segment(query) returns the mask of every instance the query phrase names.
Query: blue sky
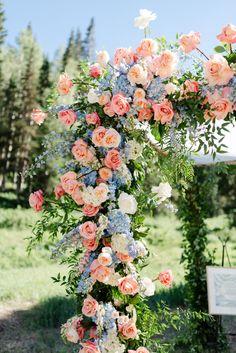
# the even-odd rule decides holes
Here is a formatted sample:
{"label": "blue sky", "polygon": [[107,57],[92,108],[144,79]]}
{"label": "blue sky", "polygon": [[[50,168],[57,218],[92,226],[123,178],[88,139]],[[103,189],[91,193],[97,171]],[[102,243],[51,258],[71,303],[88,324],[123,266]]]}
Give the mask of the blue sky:
{"label": "blue sky", "polygon": [[35,34],[44,51],[52,57],[56,49],[61,45],[66,43],[71,28],[79,27],[84,34],[92,15],[95,19],[96,31],[96,50],[106,49],[112,54],[116,47],[127,46],[131,46],[135,47],[141,38],[143,38],[143,32],[133,26],[133,20],[138,14],[139,8],[146,8],[153,11],[157,14],[157,20],[151,24],[152,37],[165,34],[168,39],[175,38],[175,32],[186,33],[193,29],[202,33],[202,48],[209,54],[212,47],[218,44],[215,37],[220,31],[223,25],[230,23],[236,24],[236,0],[162,0],[120,0],[116,1],[108,0],[3,0],[7,18],[6,25],[8,33],[7,43],[14,44],[16,35],[31,22]]}

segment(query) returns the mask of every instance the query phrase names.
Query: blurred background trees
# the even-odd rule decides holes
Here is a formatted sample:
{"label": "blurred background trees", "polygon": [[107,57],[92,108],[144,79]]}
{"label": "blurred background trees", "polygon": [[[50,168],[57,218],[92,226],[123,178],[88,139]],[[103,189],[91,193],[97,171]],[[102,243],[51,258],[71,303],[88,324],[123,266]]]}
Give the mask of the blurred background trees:
{"label": "blurred background trees", "polygon": [[[32,109],[36,107],[44,106],[47,98],[60,73],[65,71],[70,75],[74,76],[78,71],[80,61],[88,59],[93,61],[95,54],[95,37],[94,20],[91,19],[86,33],[84,39],[79,29],[71,31],[66,48],[57,51],[54,60],[50,60],[43,52],[34,36],[31,24],[16,37],[16,45],[13,47],[6,44],[7,33],[5,29],[5,16],[3,7],[0,1],[0,191],[14,190],[19,198],[23,191],[32,188],[30,179],[25,179],[24,174],[31,163],[34,156],[39,150],[42,138],[47,132],[47,127],[40,128],[32,123],[30,116]],[[45,183],[46,179],[41,181]]]}

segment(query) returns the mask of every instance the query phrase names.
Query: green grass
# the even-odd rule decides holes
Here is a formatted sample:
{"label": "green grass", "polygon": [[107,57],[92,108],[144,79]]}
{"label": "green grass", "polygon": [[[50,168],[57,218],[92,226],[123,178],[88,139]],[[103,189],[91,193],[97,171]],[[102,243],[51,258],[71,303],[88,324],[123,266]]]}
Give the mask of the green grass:
{"label": "green grass", "polygon": [[[60,325],[73,315],[75,310],[75,304],[73,300],[65,297],[64,288],[52,282],[51,277],[56,276],[58,272],[66,273],[67,268],[51,260],[48,245],[40,245],[27,257],[26,250],[27,243],[25,239],[31,235],[31,226],[39,217],[32,210],[19,208],[2,208],[0,214],[0,332],[3,327],[0,337],[1,353],[9,353],[13,352],[22,353],[59,353],[72,352],[70,346],[65,346],[60,338],[59,331]],[[169,305],[176,306],[183,305],[185,296],[184,281],[184,268],[180,262],[182,250],[181,241],[180,223],[173,214],[166,216],[161,215],[155,218],[147,217],[146,223],[150,228],[150,233],[145,240],[150,250],[150,264],[143,269],[143,274],[153,278],[161,271],[169,268],[173,271],[175,278],[175,284],[172,289],[166,289],[157,282],[157,295],[149,300],[153,309],[158,301],[163,300]],[[221,245],[215,232],[209,234],[210,250],[216,249],[216,254],[218,265],[221,261]],[[212,229],[216,227],[225,227],[226,221],[223,216],[207,221]],[[232,241],[229,248],[232,264],[236,266],[235,246]],[[17,328],[12,337],[12,325]]]}

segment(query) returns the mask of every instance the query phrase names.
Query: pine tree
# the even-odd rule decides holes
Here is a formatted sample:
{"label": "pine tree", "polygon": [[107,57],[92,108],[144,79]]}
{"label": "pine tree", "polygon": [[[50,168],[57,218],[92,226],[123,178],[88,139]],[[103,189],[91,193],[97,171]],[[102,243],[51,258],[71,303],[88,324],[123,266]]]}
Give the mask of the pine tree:
{"label": "pine tree", "polygon": [[44,55],[43,63],[40,69],[40,71],[38,83],[37,87],[38,95],[38,102],[40,106],[44,106],[46,102],[46,99],[52,86],[52,82],[50,77],[51,75],[51,64],[47,57],[45,56]]}
{"label": "pine tree", "polygon": [[70,34],[70,35],[67,46],[62,59],[62,71],[63,73],[66,69],[67,65],[69,61],[69,59],[74,58],[75,50],[75,40],[74,31],[72,30]]}
{"label": "pine tree", "polygon": [[0,47],[4,44],[6,35],[7,35],[7,32],[6,32],[4,24],[5,24],[5,14],[3,9],[3,5],[1,1],[0,2]]}
{"label": "pine tree", "polygon": [[87,30],[86,36],[84,42],[84,51],[85,59],[87,59],[91,61],[93,61],[95,57],[95,27],[94,18],[92,18],[88,27]]}

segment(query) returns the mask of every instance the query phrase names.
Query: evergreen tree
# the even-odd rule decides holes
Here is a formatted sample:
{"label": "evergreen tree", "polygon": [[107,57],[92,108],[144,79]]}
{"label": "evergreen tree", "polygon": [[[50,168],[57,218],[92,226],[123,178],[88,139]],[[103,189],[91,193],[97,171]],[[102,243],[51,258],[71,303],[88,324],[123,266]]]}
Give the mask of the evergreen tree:
{"label": "evergreen tree", "polygon": [[40,71],[37,89],[38,91],[38,104],[39,102],[40,106],[44,106],[46,102],[46,99],[52,86],[52,82],[50,77],[51,75],[51,64],[47,57],[45,56],[44,55],[43,63],[40,69]]}
{"label": "evergreen tree", "polygon": [[87,30],[86,36],[84,42],[84,53],[85,59],[87,59],[91,61],[93,61],[95,57],[95,27],[94,18],[92,18],[88,27]]}

